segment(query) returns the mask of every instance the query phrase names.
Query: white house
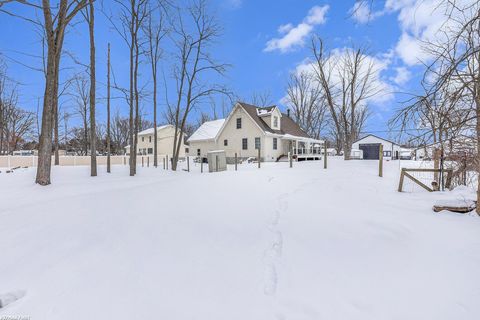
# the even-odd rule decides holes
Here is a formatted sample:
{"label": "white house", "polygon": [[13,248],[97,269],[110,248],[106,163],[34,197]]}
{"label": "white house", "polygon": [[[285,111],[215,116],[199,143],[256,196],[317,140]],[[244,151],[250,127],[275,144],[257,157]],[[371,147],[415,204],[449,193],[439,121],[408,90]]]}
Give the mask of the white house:
{"label": "white house", "polygon": [[370,134],[356,141],[352,145],[352,152],[360,150],[362,152],[357,153],[362,155],[359,158],[367,160],[379,160],[379,153],[380,145],[383,145],[383,154],[384,158],[395,160],[400,158],[401,146],[393,142],[379,137],[372,134]]}
{"label": "white house", "polygon": [[[173,149],[175,133],[175,127],[172,125],[165,125],[157,127],[157,155],[170,155],[173,153]],[[154,149],[154,128],[149,128],[138,133],[138,137],[137,152],[138,155],[153,155]],[[182,139],[181,143],[179,156],[180,158],[185,157],[186,148],[184,144]],[[125,147],[126,154],[130,154],[130,145]],[[180,133],[178,133],[178,137],[180,137]]]}
{"label": "white house", "polygon": [[228,163],[232,162],[236,154],[239,159],[243,159],[258,156],[258,149],[260,149],[260,157],[262,161],[277,161],[287,156],[290,150],[297,160],[321,159],[320,151],[323,146],[324,141],[310,138],[288,114],[281,113],[277,106],[266,107],[262,108],[244,103],[238,101],[227,118],[206,122],[187,140],[190,147],[190,154],[195,156],[206,157],[208,152],[214,150],[225,150]]}

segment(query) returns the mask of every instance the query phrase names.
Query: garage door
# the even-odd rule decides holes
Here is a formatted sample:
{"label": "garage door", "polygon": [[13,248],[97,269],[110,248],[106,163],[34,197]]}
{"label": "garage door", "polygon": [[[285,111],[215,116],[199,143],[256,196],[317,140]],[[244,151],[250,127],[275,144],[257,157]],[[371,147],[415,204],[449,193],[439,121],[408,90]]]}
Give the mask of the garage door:
{"label": "garage door", "polygon": [[370,160],[378,160],[379,158],[379,156],[380,144],[360,144],[359,147],[359,149],[363,151],[363,159]]}

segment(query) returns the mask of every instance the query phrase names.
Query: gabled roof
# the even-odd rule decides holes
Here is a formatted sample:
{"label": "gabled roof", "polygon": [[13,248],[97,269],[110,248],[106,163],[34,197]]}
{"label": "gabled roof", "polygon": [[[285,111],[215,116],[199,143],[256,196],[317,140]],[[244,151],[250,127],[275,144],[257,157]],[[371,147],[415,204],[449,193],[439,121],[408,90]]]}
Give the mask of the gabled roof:
{"label": "gabled roof", "polygon": [[241,102],[237,102],[251,117],[260,128],[264,131],[268,133],[272,133],[282,135],[289,134],[293,136],[304,137],[309,137],[307,133],[304,132],[296,122],[287,115],[282,113],[281,121],[280,130],[275,130],[269,127],[260,117],[257,112],[258,109],[273,110],[277,106],[273,106],[264,108],[259,108],[255,106]]}
{"label": "gabled roof", "polygon": [[219,132],[225,121],[225,119],[220,119],[212,121],[208,121],[204,123],[191,135],[187,141],[211,140],[215,139]]}
{"label": "gabled roof", "polygon": [[373,134],[368,134],[362,137],[363,138],[358,139],[352,143],[356,143],[366,138],[367,137],[371,136],[376,138],[393,144],[394,145],[400,146],[399,144],[387,139],[383,138],[380,137]]}
{"label": "gabled roof", "polygon": [[[138,133],[139,136],[143,135],[147,135],[154,134],[154,128],[151,128],[144,130]],[[168,127],[174,127],[171,125],[165,125],[157,127],[157,131]]]}

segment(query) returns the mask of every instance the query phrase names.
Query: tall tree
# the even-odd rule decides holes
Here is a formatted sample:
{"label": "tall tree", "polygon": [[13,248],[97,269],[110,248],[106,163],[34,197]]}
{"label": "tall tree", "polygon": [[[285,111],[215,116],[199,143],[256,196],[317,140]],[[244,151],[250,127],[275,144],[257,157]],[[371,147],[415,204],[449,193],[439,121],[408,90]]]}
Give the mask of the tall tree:
{"label": "tall tree", "polygon": [[134,176],[136,172],[137,147],[139,123],[139,100],[138,77],[140,50],[140,32],[145,19],[148,15],[147,5],[149,0],[130,0],[126,1],[120,0],[115,0],[120,9],[119,18],[120,24],[116,23],[113,18],[109,18],[115,29],[123,39],[129,48],[129,87],[128,92],[129,116],[129,133],[130,155],[129,160],[130,172],[130,176]]}
{"label": "tall tree", "polygon": [[[160,44],[163,38],[166,36],[167,32],[164,21],[164,6],[159,6],[158,10],[154,10],[150,9],[147,21],[144,27],[144,32],[147,39],[147,53],[149,60],[152,74],[153,86],[153,115],[154,137],[154,167],[158,167],[158,153],[157,146],[158,142],[157,125],[157,95],[158,73],[158,64],[162,56],[163,52]],[[157,19],[155,22],[153,18],[154,14]]]}
{"label": "tall tree", "polygon": [[227,93],[225,88],[215,85],[210,85],[206,83],[205,74],[212,73],[219,75],[224,75],[227,65],[215,62],[211,55],[211,45],[219,38],[221,29],[214,16],[209,14],[206,1],[202,0],[195,0],[192,5],[186,9],[188,21],[184,21],[182,14],[179,14],[178,20],[173,29],[174,33],[174,44],[177,52],[175,56],[177,61],[173,70],[173,74],[176,84],[176,90],[174,102],[172,104],[168,103],[168,114],[172,115],[175,131],[172,155],[172,170],[176,170],[181,146],[188,116],[193,108],[200,103],[201,99],[216,93]]}
{"label": "tall tree", "polygon": [[86,6],[83,12],[84,17],[88,24],[89,34],[90,55],[89,70],[90,79],[89,100],[90,129],[89,133],[90,139],[90,157],[91,161],[90,165],[91,169],[91,176],[97,176],[96,142],[97,138],[96,121],[96,72],[95,64],[96,62],[95,55],[95,38],[94,34],[95,28],[95,15],[94,0],[88,0],[88,6]]}
{"label": "tall tree", "polygon": [[298,72],[291,74],[287,87],[286,106],[292,111],[292,115],[296,122],[312,137],[319,139],[322,129],[324,129],[326,123],[325,118],[327,106],[326,107],[325,98],[319,84],[311,73],[304,71]]}
{"label": "tall tree", "polygon": [[357,49],[347,48],[344,52],[339,55],[333,55],[326,53],[322,40],[318,37],[313,37],[311,49],[314,60],[313,67],[314,74],[323,92],[335,130],[339,140],[343,142],[344,157],[346,160],[350,159],[351,148],[352,144],[358,137],[369,115],[368,106],[368,101],[379,93],[380,89],[377,84],[376,72],[374,63],[366,54],[365,49]]}
{"label": "tall tree", "polygon": [[72,94],[75,100],[76,113],[81,116],[83,128],[82,129],[82,136],[83,154],[86,155],[88,154],[89,144],[90,139],[89,134],[90,123],[89,116],[88,111],[89,113],[90,97],[88,88],[89,84],[89,80],[82,75],[77,75],[74,79],[74,90],[75,90]]}
{"label": "tall tree", "polygon": [[110,173],[111,171],[111,167],[110,151],[111,153],[110,146],[110,94],[110,64],[111,66],[110,59],[110,43],[108,43],[107,65],[107,118],[107,134],[106,138],[107,146],[107,172]]}
{"label": "tall tree", "polygon": [[42,0],[40,4],[21,0],[1,1],[0,5],[10,2],[16,2],[41,10],[43,14],[44,22],[41,26],[43,29],[46,39],[47,50],[46,69],[41,131],[39,140],[38,163],[36,178],[36,183],[43,185],[47,185],[51,183],[51,165],[52,143],[52,134],[55,118],[55,110],[56,100],[58,96],[58,90],[61,54],[66,30],[72,20],[86,5],[86,0],[59,0],[58,5],[52,6],[50,0]]}

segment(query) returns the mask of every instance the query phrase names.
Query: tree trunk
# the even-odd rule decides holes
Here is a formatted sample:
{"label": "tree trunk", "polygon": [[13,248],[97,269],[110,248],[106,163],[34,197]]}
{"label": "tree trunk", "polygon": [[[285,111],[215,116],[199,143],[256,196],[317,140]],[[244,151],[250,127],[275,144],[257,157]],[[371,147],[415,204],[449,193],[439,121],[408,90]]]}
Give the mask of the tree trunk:
{"label": "tree trunk", "polygon": [[153,86],[154,84],[153,93],[154,115],[153,123],[154,121],[154,149],[153,147],[154,153],[154,166],[156,169],[158,164],[157,149],[157,143],[158,139],[157,132],[157,96],[156,98],[157,92],[157,85],[156,72],[154,72],[153,77]]}
{"label": "tree trunk", "polygon": [[96,144],[96,126],[95,119],[96,89],[95,51],[94,28],[94,7],[93,0],[90,0],[89,3],[89,24],[90,46],[90,141],[91,163],[91,176],[97,176]]}
{"label": "tree trunk", "polygon": [[39,139],[38,162],[36,177],[36,183],[44,186],[50,184],[51,161],[52,145],[52,132],[53,122],[52,112],[54,91],[55,75],[55,62],[56,60],[53,39],[50,37],[48,46],[46,80],[43,105],[41,133]]}
{"label": "tree trunk", "polygon": [[[135,164],[134,160],[135,154],[134,137],[134,113],[133,94],[133,79],[134,75],[133,71],[134,65],[134,47],[135,35],[133,32],[135,24],[134,23],[134,19],[132,16],[130,27],[130,41],[130,67],[129,74],[130,78],[129,99],[129,108],[130,106],[129,115],[129,143],[130,147],[129,164],[129,171],[130,176],[135,176]],[[134,2],[131,0],[131,13],[135,12]]]}
{"label": "tree trunk", "polygon": [[107,144],[107,172],[109,173],[111,172],[110,153],[110,43],[108,43],[107,67],[108,68],[107,77],[107,136],[106,140]]}
{"label": "tree trunk", "polygon": [[[475,99],[476,107],[476,135],[477,143],[476,148],[475,163],[477,170],[477,177],[480,177],[480,87],[479,85],[476,89],[476,95],[477,95]],[[477,204],[476,211],[479,216],[480,214],[480,201],[480,178],[477,178]]]}
{"label": "tree trunk", "polygon": [[59,69],[60,60],[62,48],[62,45],[59,45],[58,52],[55,58],[55,72],[54,87],[53,98],[52,96],[53,102],[53,107],[52,107],[54,130],[54,165],[59,165],[59,149],[58,126],[58,97],[59,75],[60,70]]}

